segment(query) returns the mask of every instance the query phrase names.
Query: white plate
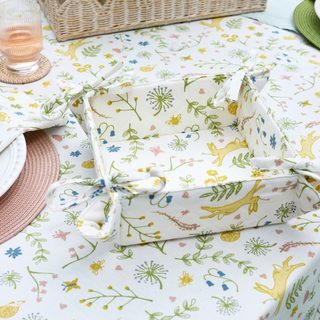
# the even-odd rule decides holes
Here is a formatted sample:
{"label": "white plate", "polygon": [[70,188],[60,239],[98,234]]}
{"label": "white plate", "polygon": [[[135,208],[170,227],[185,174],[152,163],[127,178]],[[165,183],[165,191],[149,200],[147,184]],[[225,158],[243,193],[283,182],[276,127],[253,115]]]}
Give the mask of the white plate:
{"label": "white plate", "polygon": [[23,134],[22,134],[14,140],[9,146],[0,153],[0,197],[9,189],[18,177],[24,165],[26,157],[26,153],[27,149],[26,146],[26,142]]}
{"label": "white plate", "polygon": [[320,18],[320,1],[318,0],[316,0],[314,5],[315,11],[318,17]]}

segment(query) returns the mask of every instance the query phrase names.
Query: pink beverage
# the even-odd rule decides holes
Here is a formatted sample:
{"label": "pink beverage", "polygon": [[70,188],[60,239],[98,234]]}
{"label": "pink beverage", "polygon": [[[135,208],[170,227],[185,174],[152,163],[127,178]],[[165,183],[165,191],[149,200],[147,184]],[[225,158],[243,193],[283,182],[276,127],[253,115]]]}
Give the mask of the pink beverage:
{"label": "pink beverage", "polygon": [[9,72],[19,75],[28,75],[33,73],[38,69],[40,53],[43,45],[40,7],[34,0],[10,0],[0,3],[0,51],[5,58],[7,68]]}

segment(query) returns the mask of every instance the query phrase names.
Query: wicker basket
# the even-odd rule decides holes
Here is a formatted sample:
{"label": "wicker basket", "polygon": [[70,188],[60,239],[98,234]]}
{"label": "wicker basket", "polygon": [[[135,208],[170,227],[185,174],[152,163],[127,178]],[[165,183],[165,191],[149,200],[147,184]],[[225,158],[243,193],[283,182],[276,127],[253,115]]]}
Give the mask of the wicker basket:
{"label": "wicker basket", "polygon": [[155,26],[202,19],[246,13],[246,12],[263,11],[266,7],[267,0],[98,0],[38,0],[56,36],[57,40],[62,41],[96,35]]}

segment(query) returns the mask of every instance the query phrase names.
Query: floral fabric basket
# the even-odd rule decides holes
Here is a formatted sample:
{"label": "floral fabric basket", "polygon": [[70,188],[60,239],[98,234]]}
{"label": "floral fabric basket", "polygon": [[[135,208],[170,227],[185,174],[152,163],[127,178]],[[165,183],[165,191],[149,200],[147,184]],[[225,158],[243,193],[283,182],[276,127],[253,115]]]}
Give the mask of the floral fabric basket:
{"label": "floral fabric basket", "polygon": [[[84,86],[72,86],[59,97],[42,105],[44,118],[55,119],[63,114],[68,105],[92,141],[97,180],[74,180],[57,182],[48,190],[47,203],[53,210],[59,210],[94,199],[78,218],[77,229],[85,238],[115,242],[126,245],[193,236],[203,233],[223,232],[264,225],[280,223],[309,211],[319,202],[319,194],[309,182],[319,180],[320,165],[308,162],[296,154],[285,135],[279,128],[273,118],[272,114],[259,93],[268,79],[270,68],[257,60],[258,53],[252,51],[239,70],[226,74],[216,73],[191,77],[161,83],[135,86],[133,74],[120,72],[112,77],[122,65],[117,65],[102,78]],[[74,183],[84,186],[90,186],[88,190],[73,203],[63,203],[54,195],[54,191],[67,183]]]}

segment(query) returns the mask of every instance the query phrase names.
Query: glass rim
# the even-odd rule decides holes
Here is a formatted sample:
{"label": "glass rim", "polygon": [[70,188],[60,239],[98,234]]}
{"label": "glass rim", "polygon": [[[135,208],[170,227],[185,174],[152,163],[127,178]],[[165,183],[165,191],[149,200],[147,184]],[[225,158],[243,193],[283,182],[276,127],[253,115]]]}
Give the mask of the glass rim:
{"label": "glass rim", "polygon": [[[37,6],[37,11],[27,16],[21,17],[22,18],[17,18],[7,17],[1,14],[1,11],[0,13],[0,17],[4,19],[11,20],[15,20],[17,21],[30,18],[40,13],[41,11],[41,6],[35,1],[29,1],[35,3]],[[7,0],[0,3],[0,10],[2,6],[10,2],[14,2],[11,0]],[[14,1],[18,2],[20,1],[16,0]]]}

